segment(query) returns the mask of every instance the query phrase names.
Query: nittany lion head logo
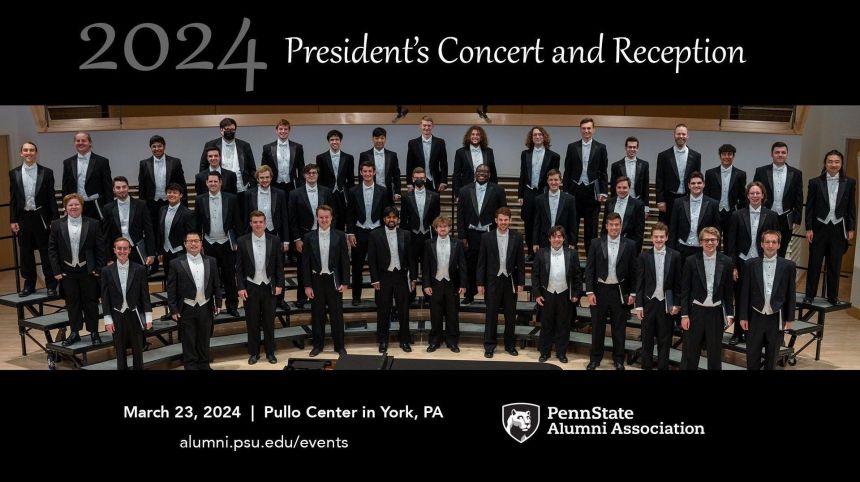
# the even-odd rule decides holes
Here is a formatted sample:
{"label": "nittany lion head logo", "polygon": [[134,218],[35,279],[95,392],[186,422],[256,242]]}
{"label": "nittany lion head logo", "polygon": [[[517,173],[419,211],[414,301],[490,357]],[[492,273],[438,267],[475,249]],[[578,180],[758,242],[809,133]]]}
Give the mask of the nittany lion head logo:
{"label": "nittany lion head logo", "polygon": [[502,423],[505,430],[513,439],[520,443],[523,443],[536,433],[539,426],[540,418],[540,406],[529,403],[513,403],[502,406]]}

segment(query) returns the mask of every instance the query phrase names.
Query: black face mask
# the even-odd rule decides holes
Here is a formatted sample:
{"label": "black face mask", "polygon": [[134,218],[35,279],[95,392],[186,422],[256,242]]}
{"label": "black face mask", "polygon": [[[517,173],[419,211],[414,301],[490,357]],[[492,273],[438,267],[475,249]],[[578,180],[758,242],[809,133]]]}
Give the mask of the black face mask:
{"label": "black face mask", "polygon": [[426,182],[425,179],[418,179],[414,181],[414,183],[415,187],[419,188],[423,188],[424,187]]}
{"label": "black face mask", "polygon": [[228,141],[233,141],[235,137],[235,132],[231,131],[225,131],[223,134],[224,139]]}

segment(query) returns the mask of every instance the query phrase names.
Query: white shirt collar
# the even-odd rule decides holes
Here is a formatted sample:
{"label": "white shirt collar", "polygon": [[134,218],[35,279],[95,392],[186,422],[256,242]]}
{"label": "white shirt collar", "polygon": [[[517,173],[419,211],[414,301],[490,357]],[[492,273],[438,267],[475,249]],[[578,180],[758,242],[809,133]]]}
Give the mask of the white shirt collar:
{"label": "white shirt collar", "polygon": [[781,166],[777,166],[774,162],[773,166],[773,170],[782,172],[783,171],[786,169],[787,164],[785,163]]}
{"label": "white shirt collar", "polygon": [[260,194],[264,194],[269,195],[271,192],[271,188],[267,189],[263,189],[263,188],[258,186],[258,193]]}
{"label": "white shirt collar", "polygon": [[265,240],[266,236],[265,230],[262,235],[263,236],[257,236],[256,233],[250,233],[252,234],[252,238],[256,241],[261,241]]}
{"label": "white shirt collar", "polygon": [[288,146],[289,144],[289,140],[284,140],[282,141],[279,137],[277,141],[277,142],[279,146]]}
{"label": "white shirt collar", "polygon": [[330,148],[329,152],[331,157],[338,157],[341,155],[341,151],[336,151],[338,152],[332,151]]}
{"label": "white shirt collar", "polygon": [[659,250],[655,248],[653,250],[655,254],[665,255],[666,251],[666,246],[664,245],[663,249]]}
{"label": "white shirt collar", "polygon": [[159,162],[164,162],[166,158],[166,156],[163,156],[160,158],[153,156],[153,160]]}
{"label": "white shirt collar", "polygon": [[710,257],[703,253],[703,259],[708,261],[715,260],[716,260],[716,250],[714,254],[714,255]]}
{"label": "white shirt collar", "polygon": [[363,189],[366,190],[371,190],[375,189],[375,183],[372,183],[372,184],[368,186],[367,184],[362,183]]}
{"label": "white shirt collar", "polygon": [[202,256],[199,252],[196,256],[189,253],[186,253],[187,259],[192,262],[197,262],[202,261]]}
{"label": "white shirt collar", "polygon": [[125,201],[118,198],[117,197],[117,202],[118,204],[127,205],[130,203],[130,197],[126,197]]}
{"label": "white shirt collar", "polygon": [[380,155],[384,155],[385,149],[383,148],[382,150],[378,150],[375,148],[373,148],[373,152],[376,154]]}
{"label": "white shirt collar", "polygon": [[775,256],[768,258],[770,257],[763,256],[763,261],[766,262],[776,262],[778,255],[773,255]]}
{"label": "white shirt collar", "polygon": [[34,163],[30,166],[25,163],[23,164],[22,165],[23,169],[28,170],[32,170],[37,168],[38,164],[36,163]]}
{"label": "white shirt collar", "polygon": [[751,204],[749,207],[749,209],[751,213],[755,212],[756,213],[760,213],[762,205],[758,205],[760,206],[757,208],[753,208]]}
{"label": "white shirt collar", "polygon": [[834,180],[838,181],[840,177],[839,173],[838,173],[834,176],[832,176],[828,173],[826,173],[827,180]]}
{"label": "white shirt collar", "polygon": [[499,230],[497,228],[496,233],[498,237],[503,237],[507,236],[510,230],[509,229],[507,230],[503,233]]}
{"label": "white shirt collar", "polygon": [[620,234],[619,236],[613,239],[611,236],[607,236],[607,239],[609,243],[615,244],[619,244],[620,242]]}
{"label": "white shirt collar", "polygon": [[116,261],[118,268],[127,269],[130,267],[130,261],[128,261],[124,264],[118,260]]}
{"label": "white shirt collar", "polygon": [[218,191],[218,193],[213,195],[210,191],[209,194],[210,199],[215,200],[220,200],[221,198],[221,191]]}
{"label": "white shirt collar", "polygon": [[550,247],[551,249],[551,253],[553,256],[562,255],[563,253],[563,247],[564,246],[558,248],[558,249]]}
{"label": "white shirt collar", "polygon": [[427,137],[424,137],[422,134],[422,141],[426,143],[428,143],[432,141],[432,133],[431,136]]}
{"label": "white shirt collar", "polygon": [[727,167],[724,167],[722,164],[720,165],[721,173],[730,172],[732,171],[733,165],[731,165]]}
{"label": "white shirt collar", "polygon": [[319,228],[319,232],[320,234],[324,234],[328,235],[330,233],[331,229],[332,228],[325,229]]}
{"label": "white shirt collar", "polygon": [[684,153],[688,152],[688,148],[686,145],[682,148],[679,149],[676,144],[675,146],[674,144],[674,151],[677,153]]}
{"label": "white shirt collar", "polygon": [[699,197],[694,197],[691,193],[690,198],[691,202],[701,202],[703,198],[703,194],[698,196]]}
{"label": "white shirt collar", "polygon": [[317,185],[314,185],[312,186],[308,184],[306,184],[306,190],[309,192],[316,192],[317,190]]}
{"label": "white shirt collar", "polygon": [[586,140],[582,139],[582,145],[585,146],[590,146],[590,145],[593,140],[593,138],[588,141],[584,141]]}

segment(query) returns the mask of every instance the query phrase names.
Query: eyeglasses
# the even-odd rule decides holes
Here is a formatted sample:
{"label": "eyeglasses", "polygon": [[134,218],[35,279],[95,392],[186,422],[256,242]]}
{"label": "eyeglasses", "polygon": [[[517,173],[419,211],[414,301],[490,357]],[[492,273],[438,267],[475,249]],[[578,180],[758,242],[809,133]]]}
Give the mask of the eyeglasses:
{"label": "eyeglasses", "polygon": [[714,238],[704,238],[706,239],[702,239],[702,243],[717,243],[718,241],[718,239]]}
{"label": "eyeglasses", "polygon": [[194,244],[203,242],[199,239],[193,239],[191,240],[186,240],[185,243],[190,244]]}

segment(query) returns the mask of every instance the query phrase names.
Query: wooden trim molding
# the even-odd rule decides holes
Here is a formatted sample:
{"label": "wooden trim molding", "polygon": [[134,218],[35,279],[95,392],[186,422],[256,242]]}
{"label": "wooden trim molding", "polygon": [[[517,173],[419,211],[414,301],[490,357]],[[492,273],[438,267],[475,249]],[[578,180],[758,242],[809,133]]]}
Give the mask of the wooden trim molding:
{"label": "wooden trim molding", "polygon": [[[490,113],[489,121],[482,119],[475,113],[444,113],[419,112],[410,114],[396,123],[415,125],[423,114],[433,117],[435,123],[449,125],[483,125],[524,126],[541,125],[553,127],[577,127],[582,117],[593,117],[597,127],[659,129],[672,129],[679,123],[685,123],[691,130],[766,133],[792,135],[798,133],[787,123],[711,119],[579,114],[575,115],[546,114]],[[233,117],[240,126],[275,126],[281,118],[287,117],[293,125],[391,125],[395,113],[361,112],[267,114],[224,114],[111,118],[93,119],[58,120],[49,122],[36,116],[39,106],[33,106],[34,118],[38,126],[45,125],[39,132],[70,132],[80,130],[132,130],[182,128],[209,128],[217,125],[223,117]]]}

